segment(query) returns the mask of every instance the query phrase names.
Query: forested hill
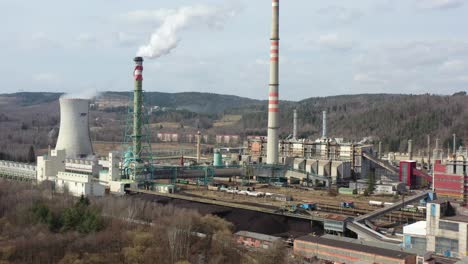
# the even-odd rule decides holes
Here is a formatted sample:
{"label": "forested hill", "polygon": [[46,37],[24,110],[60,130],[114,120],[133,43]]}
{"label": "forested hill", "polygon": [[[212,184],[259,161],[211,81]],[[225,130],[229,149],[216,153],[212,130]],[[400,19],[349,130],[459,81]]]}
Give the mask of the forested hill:
{"label": "forested hill", "polygon": [[[381,140],[388,150],[398,151],[406,149],[406,139],[412,139],[418,147],[426,146],[428,133],[433,138],[438,137],[445,148],[450,143],[452,134],[456,133],[460,141],[468,138],[468,97],[463,92],[450,96],[424,95],[404,95],[380,94],[352,95],[305,99],[296,103],[284,103],[281,112],[282,131],[283,135],[291,132],[293,113],[293,109],[297,107],[299,118],[299,132],[304,136],[318,137],[321,133],[322,111],[328,110],[328,131],[330,136],[343,137],[357,140],[368,135]],[[244,110],[244,127],[251,129],[264,129],[267,123],[266,105],[261,108],[253,107]]]}
{"label": "forested hill", "polygon": [[[292,133],[292,123],[293,109],[297,108],[299,117],[299,135],[313,139],[320,137],[322,122],[322,110],[328,110],[328,126],[329,136],[346,138],[352,140],[357,140],[370,136],[383,141],[385,150],[400,151],[406,148],[407,139],[413,139],[416,148],[426,146],[426,135],[431,135],[433,139],[440,138],[444,148],[450,143],[452,134],[457,133],[459,141],[468,138],[468,97],[464,91],[450,96],[428,95],[372,94],[333,96],[331,97],[309,98],[296,102],[282,101],[280,114],[281,124],[281,136],[286,137]],[[179,123],[182,129],[201,129],[208,133],[224,133],[246,135],[266,135],[267,121],[267,102],[235,96],[205,93],[171,93],[145,92],[145,105],[168,107],[167,111],[154,114],[151,119],[152,123],[165,122]],[[18,123],[30,123],[25,119],[31,109],[37,112],[50,112],[50,105],[55,103],[62,93],[17,93],[15,94],[0,95],[0,120],[14,120]],[[100,97],[119,97],[124,101],[130,100],[131,92],[105,92]],[[107,113],[96,111],[95,115],[106,117]],[[49,117],[58,116],[54,111]],[[9,109],[15,112],[10,113]]]}

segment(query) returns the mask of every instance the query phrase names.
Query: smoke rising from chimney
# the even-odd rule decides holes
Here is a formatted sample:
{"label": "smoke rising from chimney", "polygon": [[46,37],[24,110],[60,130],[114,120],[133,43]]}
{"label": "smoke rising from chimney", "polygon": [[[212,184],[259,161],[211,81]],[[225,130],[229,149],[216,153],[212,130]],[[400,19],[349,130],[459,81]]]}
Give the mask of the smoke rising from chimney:
{"label": "smoke rising from chimney", "polygon": [[91,100],[99,96],[101,93],[96,90],[90,89],[85,89],[81,91],[76,91],[64,94],[59,98],[72,99],[84,99]]}
{"label": "smoke rising from chimney", "polygon": [[189,28],[196,25],[201,25],[213,29],[222,29],[227,18],[234,16],[239,8],[200,5],[194,6],[182,7],[178,9],[168,9],[147,13],[146,15],[153,15],[155,19],[161,21],[160,26],[152,34],[148,43],[140,47],[136,55],[147,58],[157,58],[169,54],[172,50],[176,48],[181,40],[179,33],[185,29]]}

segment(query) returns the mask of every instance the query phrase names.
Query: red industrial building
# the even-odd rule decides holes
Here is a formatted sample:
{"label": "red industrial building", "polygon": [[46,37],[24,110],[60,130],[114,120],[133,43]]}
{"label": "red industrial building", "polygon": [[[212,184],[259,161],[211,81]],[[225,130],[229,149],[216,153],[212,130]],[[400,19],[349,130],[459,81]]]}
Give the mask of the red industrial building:
{"label": "red industrial building", "polygon": [[463,160],[454,160],[450,161],[447,161],[445,165],[438,161],[434,164],[434,185],[436,193],[440,196],[444,196],[466,201],[466,199],[468,196],[468,178],[466,175],[466,171],[468,164]]}
{"label": "red industrial building", "polygon": [[411,189],[415,189],[427,186],[429,182],[432,182],[432,176],[416,168],[417,162],[413,160],[409,160],[407,161],[400,161],[400,165],[399,169],[400,173],[400,178],[399,180]]}
{"label": "red industrial building", "polygon": [[240,231],[234,234],[237,243],[248,247],[261,248],[266,249],[270,248],[275,241],[279,241],[282,239],[279,237],[277,237],[258,233],[246,231]]}
{"label": "red industrial building", "polygon": [[457,159],[449,160],[442,164],[440,160],[435,160],[433,168],[434,172],[433,177],[430,175],[416,168],[416,161],[400,161],[400,181],[412,189],[420,188],[427,185],[427,183],[434,181],[435,192],[440,196],[452,198],[466,202],[468,195],[468,177],[467,175],[468,163],[462,156]]}

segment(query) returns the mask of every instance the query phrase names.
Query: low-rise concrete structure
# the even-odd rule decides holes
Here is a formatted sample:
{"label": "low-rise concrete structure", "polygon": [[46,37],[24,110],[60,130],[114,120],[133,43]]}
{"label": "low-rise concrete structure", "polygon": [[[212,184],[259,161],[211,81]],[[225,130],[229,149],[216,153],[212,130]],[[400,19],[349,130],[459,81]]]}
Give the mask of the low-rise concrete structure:
{"label": "low-rise concrete structure", "polygon": [[82,196],[80,195],[89,196],[104,196],[105,192],[105,187],[98,182],[94,180],[92,175],[75,173],[71,172],[65,172],[61,171],[57,173],[56,186],[58,191],[63,191],[68,190],[72,195],[77,196]]}
{"label": "low-rise concrete structure", "polygon": [[435,201],[427,204],[426,220],[427,222],[427,250],[435,252],[436,254],[443,255],[447,257],[452,257],[459,258],[467,256],[468,248],[467,239],[468,241],[468,216],[454,215],[453,209],[449,202],[439,202]]}
{"label": "low-rise concrete structure", "polygon": [[274,242],[279,241],[282,239],[279,237],[272,236],[253,232],[245,231],[240,231],[234,234],[236,242],[242,245],[249,247],[268,249],[272,246]]}
{"label": "low-rise concrete structure", "polygon": [[411,264],[416,264],[417,255],[403,251],[388,249],[366,245],[355,243],[337,239],[332,239],[328,237],[303,236],[294,240],[294,254],[307,259],[311,259],[315,258],[336,263],[371,263],[394,264],[398,263]]}
{"label": "low-rise concrete structure", "polygon": [[426,221],[422,221],[404,227],[404,248],[420,249],[424,248],[428,252],[435,252],[435,254],[447,257],[461,258],[468,255],[468,216],[460,215],[456,215],[454,209],[449,202],[442,200],[435,200],[437,201],[428,202],[426,206]]}

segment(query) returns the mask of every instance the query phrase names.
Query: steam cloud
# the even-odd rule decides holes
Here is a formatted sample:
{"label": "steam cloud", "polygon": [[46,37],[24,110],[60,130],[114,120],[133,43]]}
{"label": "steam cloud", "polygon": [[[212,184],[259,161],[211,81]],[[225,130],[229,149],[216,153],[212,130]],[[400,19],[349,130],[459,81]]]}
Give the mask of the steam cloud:
{"label": "steam cloud", "polygon": [[90,100],[100,96],[99,95],[101,93],[95,90],[89,89],[90,90],[86,90],[68,93],[62,95],[61,98],[72,99],[86,99]]}
{"label": "steam cloud", "polygon": [[196,25],[202,25],[214,29],[219,29],[223,27],[226,19],[235,15],[237,9],[229,7],[221,7],[200,5],[198,6],[183,7],[178,9],[158,10],[159,11],[144,14],[140,13],[148,18],[148,16],[152,16],[156,20],[162,21],[160,27],[151,35],[149,43],[140,47],[136,55],[148,58],[157,58],[168,54],[177,47],[180,41],[179,33],[183,30]]}

